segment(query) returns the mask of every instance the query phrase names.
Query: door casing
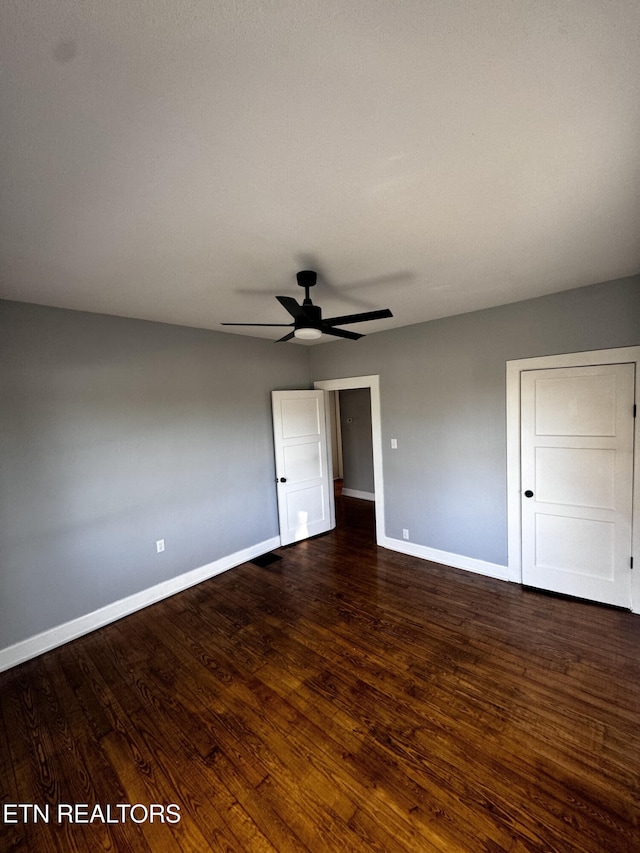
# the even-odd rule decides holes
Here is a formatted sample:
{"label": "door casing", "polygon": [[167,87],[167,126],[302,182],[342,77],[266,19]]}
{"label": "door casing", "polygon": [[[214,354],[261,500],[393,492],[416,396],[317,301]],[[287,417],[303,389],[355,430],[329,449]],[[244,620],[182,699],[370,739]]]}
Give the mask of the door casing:
{"label": "door casing", "polygon": [[[521,407],[520,392],[522,371],[530,370],[618,363],[636,363],[636,382],[635,395],[636,403],[640,398],[640,346],[635,346],[579,353],[566,354],[508,361],[506,367],[507,476],[508,558],[508,580],[518,583],[522,582],[521,472],[520,446],[521,418]],[[634,613],[640,613],[640,568],[638,557],[638,540],[640,534],[640,419],[636,416],[634,426],[634,484],[632,528],[632,554],[634,561],[631,584],[631,608]]]}

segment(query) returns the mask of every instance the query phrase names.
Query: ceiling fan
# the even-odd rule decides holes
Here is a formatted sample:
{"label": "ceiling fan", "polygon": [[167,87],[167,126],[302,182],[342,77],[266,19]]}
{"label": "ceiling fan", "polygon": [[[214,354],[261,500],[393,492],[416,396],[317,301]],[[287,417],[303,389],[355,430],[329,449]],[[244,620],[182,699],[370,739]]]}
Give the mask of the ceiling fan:
{"label": "ceiling fan", "polygon": [[275,297],[293,318],[294,322],[290,323],[224,323],[220,325],[234,326],[293,327],[293,331],[280,338],[275,342],[283,342],[295,338],[303,340],[309,340],[318,339],[324,334],[352,340],[357,340],[365,335],[341,329],[335,327],[341,325],[393,317],[392,312],[388,309],[384,309],[323,319],[321,308],[313,304],[309,295],[309,289],[317,284],[317,272],[310,270],[304,270],[297,273],[297,284],[305,290],[305,297],[301,305],[292,297],[286,296]]}

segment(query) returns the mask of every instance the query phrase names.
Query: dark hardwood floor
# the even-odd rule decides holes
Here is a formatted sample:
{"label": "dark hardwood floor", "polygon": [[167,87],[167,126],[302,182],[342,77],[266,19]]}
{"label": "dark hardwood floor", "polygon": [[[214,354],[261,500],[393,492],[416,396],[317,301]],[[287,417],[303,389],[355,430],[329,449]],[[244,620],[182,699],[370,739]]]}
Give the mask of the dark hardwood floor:
{"label": "dark hardwood floor", "polygon": [[[1,675],[0,792],[4,806],[20,803],[50,805],[50,820],[0,824],[1,851],[272,851],[392,851],[615,853],[640,850],[640,617],[596,605],[565,600],[379,549],[373,543],[373,505],[340,497],[341,523],[335,533],[279,550],[281,559],[265,567],[244,565]],[[58,823],[54,816],[59,803],[100,805],[106,820],[106,804],[141,804],[121,822]],[[152,806],[180,805],[180,823],[143,820]]]}

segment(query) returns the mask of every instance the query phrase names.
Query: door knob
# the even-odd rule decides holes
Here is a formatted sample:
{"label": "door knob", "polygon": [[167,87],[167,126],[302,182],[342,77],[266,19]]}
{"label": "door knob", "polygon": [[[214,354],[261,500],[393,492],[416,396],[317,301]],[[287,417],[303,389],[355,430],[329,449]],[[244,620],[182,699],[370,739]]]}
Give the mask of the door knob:
{"label": "door knob", "polygon": [[534,492],[530,490],[526,490],[524,493],[524,496],[528,498],[529,498],[533,497]]}
{"label": "door knob", "polygon": [[285,483],[287,481],[285,477],[281,477],[280,480],[281,483]]}

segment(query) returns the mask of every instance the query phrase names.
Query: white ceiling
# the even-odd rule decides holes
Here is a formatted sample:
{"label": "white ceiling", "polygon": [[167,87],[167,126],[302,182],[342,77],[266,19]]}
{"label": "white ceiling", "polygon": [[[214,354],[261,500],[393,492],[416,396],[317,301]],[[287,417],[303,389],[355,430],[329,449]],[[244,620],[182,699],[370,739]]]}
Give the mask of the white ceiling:
{"label": "white ceiling", "polygon": [[[327,316],[390,307],[395,318],[350,328],[367,333],[626,276],[640,271],[640,2],[632,0],[163,0],[3,0],[0,12],[1,202],[0,297],[214,329],[223,321],[286,322],[290,319],[272,294],[303,296],[294,279],[297,269],[316,265],[326,277],[311,294]],[[237,329],[237,333],[277,338],[283,330]]]}

